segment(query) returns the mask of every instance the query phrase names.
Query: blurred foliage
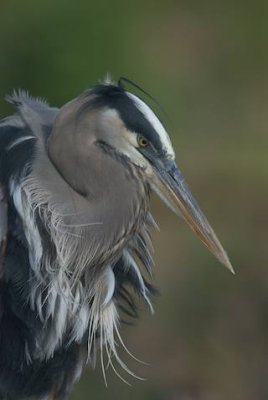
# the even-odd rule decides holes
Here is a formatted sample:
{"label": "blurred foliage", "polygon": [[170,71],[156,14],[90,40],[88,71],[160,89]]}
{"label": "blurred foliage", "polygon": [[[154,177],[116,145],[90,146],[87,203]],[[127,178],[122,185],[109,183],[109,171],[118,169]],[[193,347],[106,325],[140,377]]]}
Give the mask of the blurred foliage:
{"label": "blurred foliage", "polygon": [[104,386],[99,365],[95,371],[88,369],[74,391],[72,400],[93,399],[200,400],[266,400],[268,396],[268,248],[267,244],[268,218],[267,189],[268,167],[268,122],[267,111],[268,89],[268,55],[267,48],[268,26],[268,3],[260,0],[213,1],[181,0],[92,1],[88,0],[1,0],[0,7],[0,108],[3,116],[11,110],[2,99],[15,88],[26,88],[34,95],[48,98],[52,105],[61,105],[104,76],[108,70],[117,79],[120,75],[129,77],[157,96],[170,116],[167,125],[176,149],[178,161],[200,203],[228,250],[237,274],[233,276],[220,266],[197,241],[188,229],[154,198],[153,208],[161,227],[161,232],[154,234],[156,266],[155,280],[161,291],[161,296],[156,299],[156,314],[152,317],[145,311],[136,327],[123,327],[125,342],[140,359],[150,362],[150,367],[127,361],[136,372],[148,378],[145,382],[132,380],[131,388],[119,381],[112,371],[108,372],[108,390]]}

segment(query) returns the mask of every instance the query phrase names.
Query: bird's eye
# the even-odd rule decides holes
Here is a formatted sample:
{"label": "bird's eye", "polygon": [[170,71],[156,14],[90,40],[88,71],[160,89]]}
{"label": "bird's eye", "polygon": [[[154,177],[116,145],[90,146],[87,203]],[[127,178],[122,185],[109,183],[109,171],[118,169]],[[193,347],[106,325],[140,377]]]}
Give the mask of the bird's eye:
{"label": "bird's eye", "polygon": [[142,147],[143,148],[147,147],[149,143],[147,139],[146,140],[143,136],[139,136],[138,139],[138,143],[139,147]]}

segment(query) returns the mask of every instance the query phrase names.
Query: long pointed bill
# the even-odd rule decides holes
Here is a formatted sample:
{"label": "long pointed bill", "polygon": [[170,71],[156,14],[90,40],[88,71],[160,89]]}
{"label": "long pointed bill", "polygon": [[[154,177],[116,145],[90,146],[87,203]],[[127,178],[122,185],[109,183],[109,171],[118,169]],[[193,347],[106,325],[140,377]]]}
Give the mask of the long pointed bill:
{"label": "long pointed bill", "polygon": [[233,273],[235,273],[226,253],[208,221],[196,202],[191,193],[189,188],[175,162],[171,160],[159,161],[154,160],[152,163],[154,172],[151,183],[152,183],[152,187],[161,198],[174,212],[182,217],[197,236],[207,247],[218,260]]}

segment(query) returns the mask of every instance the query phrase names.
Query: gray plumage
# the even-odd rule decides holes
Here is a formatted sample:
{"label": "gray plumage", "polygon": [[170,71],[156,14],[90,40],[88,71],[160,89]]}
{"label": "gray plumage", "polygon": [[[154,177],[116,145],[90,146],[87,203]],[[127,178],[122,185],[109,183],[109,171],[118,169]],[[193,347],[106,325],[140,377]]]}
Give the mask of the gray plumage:
{"label": "gray plumage", "polygon": [[[153,189],[171,209],[180,214],[222,263],[231,268],[229,261],[215,234],[191,195],[174,161],[174,152],[169,138],[163,126],[149,107],[140,99],[109,81],[92,88],[59,109],[51,108],[43,100],[33,99],[23,92],[16,93],[8,99],[16,108],[16,114],[1,121],[0,126],[0,169],[0,240],[2,252],[2,281],[8,288],[19,287],[18,301],[25,301],[25,314],[34,315],[39,322],[33,325],[25,319],[26,330],[32,329],[33,338],[23,340],[24,352],[25,377],[32,365],[40,365],[49,370],[51,362],[70,348],[77,348],[76,361],[61,374],[64,384],[55,382],[38,394],[38,398],[47,399],[53,393],[54,399],[65,399],[73,382],[79,377],[85,362],[95,360],[97,348],[101,348],[101,361],[104,374],[104,354],[115,370],[114,362],[133,375],[118,356],[115,341],[122,342],[119,331],[119,307],[124,308],[122,301],[133,311],[134,303],[127,286],[135,289],[152,310],[151,297],[152,288],[144,278],[145,271],[151,273],[152,266],[151,247],[149,230],[155,224],[150,212],[150,193]],[[8,270],[7,265],[15,264],[8,238],[24,255],[25,270],[28,278],[16,278],[16,266]],[[19,319],[16,309],[14,318]],[[26,393],[23,398],[30,398]],[[15,394],[11,399],[18,399]]]}
{"label": "gray plumage", "polygon": [[[128,268],[133,268],[141,284],[144,288],[142,292],[149,302],[142,276],[139,272],[131,248],[135,248],[136,236],[140,236],[145,244],[149,239],[145,222],[152,220],[148,213],[148,200],[149,191],[144,182],[141,168],[128,164],[124,158],[120,158],[109,148],[104,150],[101,145],[96,145],[97,138],[103,133],[97,129],[96,124],[101,125],[100,111],[95,111],[93,115],[83,114],[77,120],[77,113],[84,100],[83,95],[64,106],[61,110],[51,110],[44,104],[30,99],[23,93],[10,99],[18,108],[18,114],[14,123],[20,123],[31,130],[33,137],[23,136],[21,141],[10,145],[18,146],[25,140],[34,140],[35,154],[29,174],[27,165],[21,175],[20,185],[13,187],[11,182],[11,192],[16,207],[25,226],[24,230],[28,242],[30,261],[32,272],[31,276],[32,288],[30,299],[31,307],[37,310],[42,321],[46,321],[52,316],[56,322],[42,330],[36,352],[33,356],[41,359],[51,357],[62,342],[66,332],[72,330],[71,340],[82,340],[88,328],[92,305],[96,307],[95,314],[102,313],[103,304],[107,304],[110,313],[109,326],[102,327],[108,331],[102,335],[112,335],[113,324],[119,323],[117,313],[111,301],[115,284],[111,268],[121,254]],[[53,243],[53,253],[50,246],[44,248],[37,220],[46,228],[46,234]],[[45,138],[45,130],[57,117],[47,142]],[[46,291],[46,309],[43,306],[42,294]],[[100,322],[96,320],[94,329],[98,331]],[[147,268],[152,267],[145,261]],[[101,176],[101,182],[95,176]],[[14,122],[9,119],[9,126]],[[120,192],[115,188],[120,186]]]}

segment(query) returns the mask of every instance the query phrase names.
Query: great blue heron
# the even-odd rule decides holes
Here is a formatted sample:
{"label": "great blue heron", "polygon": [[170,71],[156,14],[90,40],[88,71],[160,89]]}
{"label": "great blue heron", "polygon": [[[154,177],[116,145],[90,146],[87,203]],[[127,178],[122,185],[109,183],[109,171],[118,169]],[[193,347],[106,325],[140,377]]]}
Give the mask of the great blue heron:
{"label": "great blue heron", "polygon": [[144,269],[150,272],[152,266],[149,229],[154,223],[149,208],[151,189],[176,213],[182,216],[190,227],[222,264],[232,270],[229,260],[218,239],[191,194],[176,164],[172,144],[161,122],[145,102],[119,84],[106,81],[91,88],[59,109],[49,107],[45,101],[32,98],[21,90],[7,99],[16,107],[16,113],[0,121],[0,241],[1,245],[0,274],[0,400],[34,399],[66,400],[73,383],[79,378],[85,363],[94,361],[96,349],[100,349],[102,366],[105,353],[113,369],[115,361],[123,368],[128,369],[118,356],[115,345],[116,339],[124,346],[118,329],[120,308],[131,315],[136,312],[132,293],[133,289],[151,306],[150,297],[154,288],[144,279]]}

